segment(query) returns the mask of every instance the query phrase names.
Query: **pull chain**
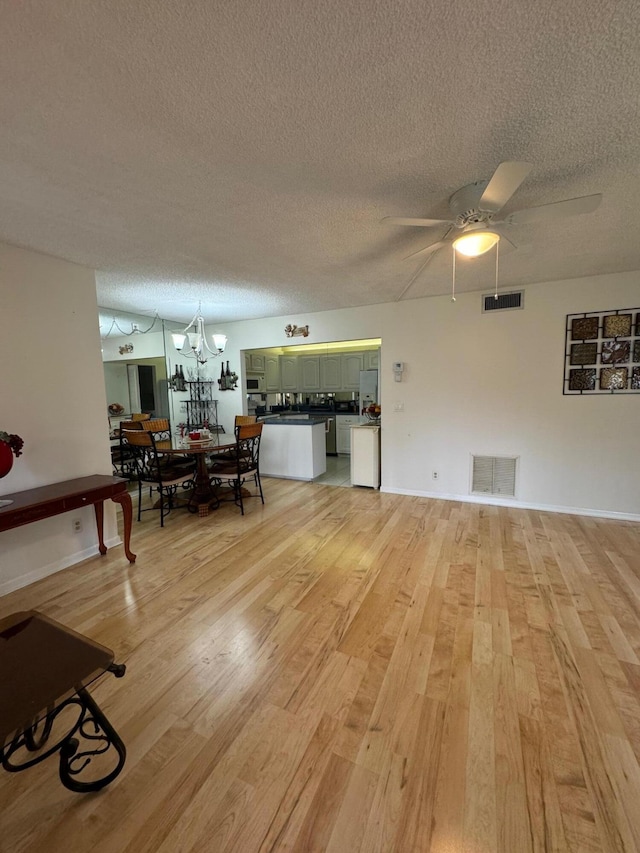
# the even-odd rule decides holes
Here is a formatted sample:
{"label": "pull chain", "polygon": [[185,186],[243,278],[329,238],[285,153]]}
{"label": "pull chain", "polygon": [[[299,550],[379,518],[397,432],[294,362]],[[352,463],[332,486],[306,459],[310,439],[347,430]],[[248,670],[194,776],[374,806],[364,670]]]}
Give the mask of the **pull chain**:
{"label": "pull chain", "polygon": [[455,291],[456,269],[456,250],[452,246],[452,259],[453,257],[452,266],[452,296],[451,301],[456,303]]}
{"label": "pull chain", "polygon": [[497,302],[498,298],[498,284],[499,262],[499,240],[496,244],[496,256],[495,279],[495,294],[494,298]]}

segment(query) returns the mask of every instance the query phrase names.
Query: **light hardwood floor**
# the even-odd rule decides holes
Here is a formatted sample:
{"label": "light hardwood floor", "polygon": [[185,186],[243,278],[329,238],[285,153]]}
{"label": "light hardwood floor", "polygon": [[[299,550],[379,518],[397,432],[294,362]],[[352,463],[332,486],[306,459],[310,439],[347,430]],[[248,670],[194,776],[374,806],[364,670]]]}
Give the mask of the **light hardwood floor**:
{"label": "light hardwood floor", "polygon": [[205,519],[174,513],[161,531],[155,512],[133,527],[137,564],[129,568],[119,547],[0,599],[0,615],[34,607],[116,650],[129,669],[124,679],[104,678],[92,691],[127,744],[128,760],[120,777],[99,795],[72,794],[57,782],[55,758],[20,774],[0,773],[0,850],[118,853],[266,853],[270,851],[353,853],[471,853],[541,851],[636,851],[640,840],[640,524],[407,497],[265,479],[266,504],[248,500],[245,518],[230,504]]}

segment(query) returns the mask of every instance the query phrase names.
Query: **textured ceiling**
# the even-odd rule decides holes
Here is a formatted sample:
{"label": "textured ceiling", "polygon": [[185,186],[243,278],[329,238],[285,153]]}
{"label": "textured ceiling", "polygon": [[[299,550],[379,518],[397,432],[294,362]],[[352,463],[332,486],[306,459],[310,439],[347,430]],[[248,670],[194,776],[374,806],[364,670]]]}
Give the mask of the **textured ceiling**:
{"label": "textured ceiling", "polygon": [[[207,321],[290,314],[303,321],[305,312],[395,300],[404,292],[421,262],[402,258],[442,236],[442,231],[380,225],[382,216],[448,216],[447,199],[461,185],[489,177],[501,160],[529,160],[535,167],[505,211],[601,192],[603,203],[594,213],[544,224],[512,226],[508,235],[519,247],[501,259],[501,286],[640,268],[636,215],[640,193],[639,121],[640,103],[640,5],[637,0],[597,1],[446,0],[322,0],[233,0],[144,0],[20,2],[0,0],[0,239],[97,268],[99,305],[189,322],[200,300]],[[450,251],[439,252],[406,292],[404,299],[443,293],[450,289]],[[491,288],[494,262],[486,257],[457,265],[460,291]]]}

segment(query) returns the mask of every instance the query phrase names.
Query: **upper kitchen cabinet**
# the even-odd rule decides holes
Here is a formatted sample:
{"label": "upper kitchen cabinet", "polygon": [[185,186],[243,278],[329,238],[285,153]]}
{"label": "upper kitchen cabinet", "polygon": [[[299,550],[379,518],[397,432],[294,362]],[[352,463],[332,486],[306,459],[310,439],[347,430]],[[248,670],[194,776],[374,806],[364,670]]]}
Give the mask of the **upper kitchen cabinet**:
{"label": "upper kitchen cabinet", "polygon": [[320,356],[320,379],[323,391],[332,392],[342,390],[342,363],[340,354]]}
{"label": "upper kitchen cabinet", "polygon": [[370,350],[364,352],[364,370],[373,369],[380,369],[380,350],[378,349],[376,350]]}
{"label": "upper kitchen cabinet", "polygon": [[303,392],[308,391],[322,391],[320,377],[320,356],[300,356],[298,360],[299,381],[300,385],[299,390]]}
{"label": "upper kitchen cabinet", "polygon": [[292,392],[296,392],[299,390],[298,367],[298,360],[297,356],[285,356],[279,357],[280,373],[280,390]]}
{"label": "upper kitchen cabinet", "polygon": [[265,373],[265,355],[261,353],[249,353],[250,362],[248,369],[249,372],[258,373]]}
{"label": "upper kitchen cabinet", "polygon": [[265,382],[265,388],[266,392],[277,392],[281,390],[280,367],[280,360],[278,355],[266,355],[264,358]]}
{"label": "upper kitchen cabinet", "polygon": [[363,368],[363,352],[356,353],[344,353],[341,355],[342,387],[343,390],[359,390],[360,384],[360,372]]}

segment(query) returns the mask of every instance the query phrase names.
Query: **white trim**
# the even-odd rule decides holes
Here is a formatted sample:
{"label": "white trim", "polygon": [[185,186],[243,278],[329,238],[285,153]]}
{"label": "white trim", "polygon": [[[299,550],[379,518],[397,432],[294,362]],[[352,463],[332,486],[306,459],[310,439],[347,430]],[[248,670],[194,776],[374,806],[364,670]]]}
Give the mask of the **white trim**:
{"label": "white trim", "polygon": [[432,499],[500,506],[539,511],[613,519],[620,521],[627,521],[640,523],[640,514],[625,513],[610,511],[591,509],[520,502],[516,500],[501,499],[493,496],[481,497],[474,495],[456,495],[405,489],[381,487],[380,491],[384,493],[430,498]]}
{"label": "white trim", "polygon": [[[0,584],[0,597],[51,575],[91,557],[98,555],[97,546],[94,545],[83,550],[67,556],[63,559],[38,568],[25,574]],[[106,548],[110,548],[122,544],[122,540],[118,535],[105,541]]]}

